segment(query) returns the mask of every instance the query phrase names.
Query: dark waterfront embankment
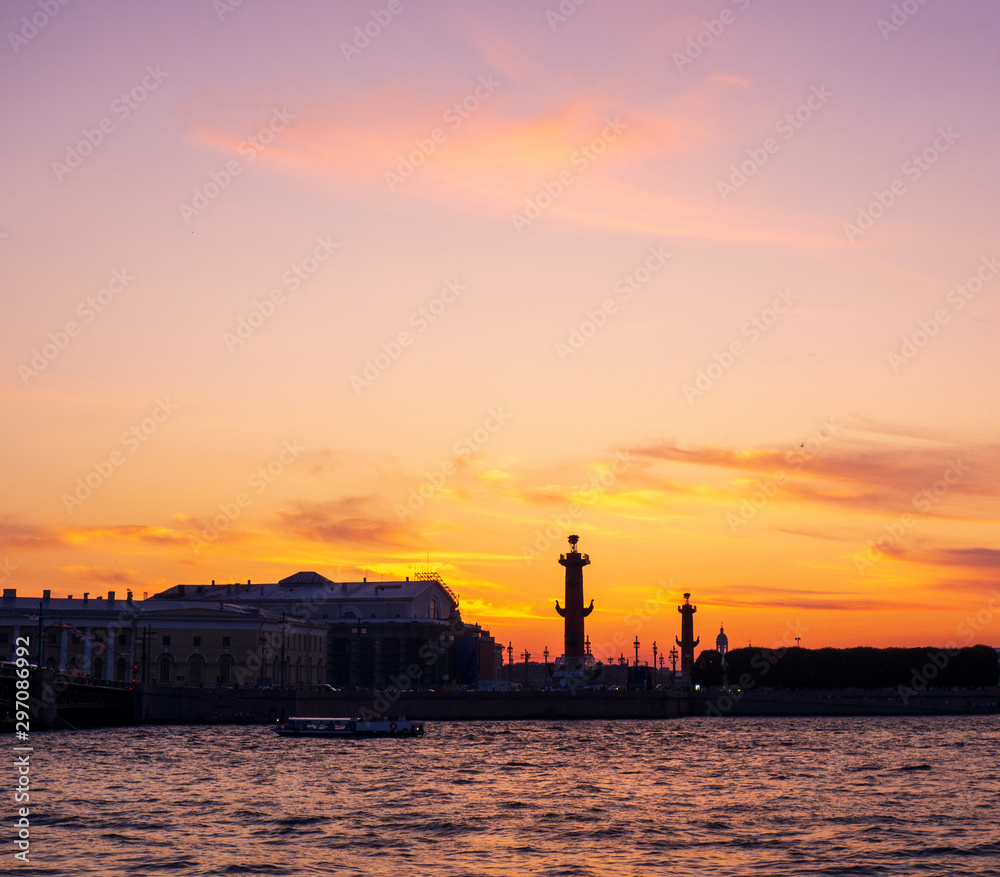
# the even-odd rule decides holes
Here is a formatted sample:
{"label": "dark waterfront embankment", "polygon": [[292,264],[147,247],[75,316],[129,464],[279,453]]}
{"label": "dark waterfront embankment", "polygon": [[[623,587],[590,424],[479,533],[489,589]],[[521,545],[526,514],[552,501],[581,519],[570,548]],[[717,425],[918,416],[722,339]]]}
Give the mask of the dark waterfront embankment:
{"label": "dark waterfront embankment", "polygon": [[[32,700],[32,730],[153,724],[269,723],[291,716],[346,716],[387,715],[434,721],[500,720],[677,719],[689,717],[994,715],[999,713],[1000,688],[904,690],[789,690],[716,688],[706,690],[606,691],[557,691],[535,690],[504,692],[458,691],[402,691],[333,692],[312,690],[182,686],[66,683],[36,676]],[[0,725],[12,724],[4,721],[14,702],[14,680],[0,679]]]}
{"label": "dark waterfront embankment", "polygon": [[137,721],[149,723],[184,723],[276,720],[288,716],[349,716],[373,713],[424,720],[630,719],[673,719],[691,716],[812,716],[997,714],[1000,689],[936,690],[905,696],[896,691],[786,691],[719,689],[705,692],[625,691],[405,692],[390,701],[385,692],[329,693],[302,691],[169,688],[150,685],[138,695]]}

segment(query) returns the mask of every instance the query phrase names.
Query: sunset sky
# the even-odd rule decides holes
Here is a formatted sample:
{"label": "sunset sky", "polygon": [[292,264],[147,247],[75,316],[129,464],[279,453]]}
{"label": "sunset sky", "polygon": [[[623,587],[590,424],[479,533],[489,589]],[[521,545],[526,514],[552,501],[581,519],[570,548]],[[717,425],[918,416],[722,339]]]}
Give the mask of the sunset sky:
{"label": "sunset sky", "polygon": [[519,650],[561,652],[562,569],[557,562],[571,532],[591,558],[584,585],[597,606],[587,625],[599,658],[638,635],[645,659],[680,633],[676,606],[690,591],[703,648],[724,624],[732,646],[801,642],[802,646],[999,644],[1000,392],[1000,101],[1000,5],[982,2],[628,2],[266,2],[262,0],[70,3],[14,1],[3,4],[0,265],[3,281],[0,578],[20,595],[158,591],[178,583],[271,581],[312,569],[336,581],[407,576],[431,566],[460,595],[462,613]]}

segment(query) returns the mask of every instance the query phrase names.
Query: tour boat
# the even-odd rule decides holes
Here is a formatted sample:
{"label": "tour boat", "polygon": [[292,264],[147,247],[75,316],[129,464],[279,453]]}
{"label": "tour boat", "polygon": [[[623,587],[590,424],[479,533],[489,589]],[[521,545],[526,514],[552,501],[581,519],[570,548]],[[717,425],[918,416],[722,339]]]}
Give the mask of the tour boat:
{"label": "tour boat", "polygon": [[422,736],[424,732],[423,722],[411,722],[404,718],[392,719],[386,718],[370,721],[354,718],[291,717],[275,729],[278,734],[286,736],[333,737],[407,737]]}

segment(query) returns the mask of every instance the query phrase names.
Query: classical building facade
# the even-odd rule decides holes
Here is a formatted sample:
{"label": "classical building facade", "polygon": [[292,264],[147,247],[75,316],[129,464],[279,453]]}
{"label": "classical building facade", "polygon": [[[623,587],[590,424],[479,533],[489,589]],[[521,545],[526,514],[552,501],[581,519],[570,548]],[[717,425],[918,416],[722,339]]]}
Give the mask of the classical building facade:
{"label": "classical building facade", "polygon": [[325,632],[325,682],[336,687],[382,687],[388,685],[419,688],[458,684],[475,685],[479,679],[497,679],[496,645],[487,631],[462,621],[457,597],[436,574],[425,574],[399,581],[335,582],[315,572],[300,572],[274,583],[179,585],[155,595],[146,603],[164,605],[169,601],[247,607],[272,613],[289,622],[319,624]]}
{"label": "classical building facade", "polygon": [[456,596],[439,577],[430,573],[405,581],[336,583],[314,572],[301,572],[274,583],[177,585],[140,602],[129,592],[123,601],[111,590],[106,597],[54,598],[46,590],[41,598],[18,597],[15,589],[5,589],[0,604],[0,660],[11,660],[19,637],[28,637],[33,662],[59,671],[84,674],[108,680],[180,685],[301,686],[328,684],[338,687],[439,687],[497,679],[496,645],[488,632],[462,621]]}
{"label": "classical building facade", "polygon": [[281,614],[252,606],[177,600],[166,603],[133,600],[131,592],[121,601],[112,590],[106,597],[54,598],[46,590],[41,598],[17,597],[16,589],[5,589],[0,600],[0,660],[12,660],[17,643],[27,639],[33,663],[70,674],[82,674],[110,681],[198,685],[311,684],[326,679],[326,627],[320,623],[283,618]]}

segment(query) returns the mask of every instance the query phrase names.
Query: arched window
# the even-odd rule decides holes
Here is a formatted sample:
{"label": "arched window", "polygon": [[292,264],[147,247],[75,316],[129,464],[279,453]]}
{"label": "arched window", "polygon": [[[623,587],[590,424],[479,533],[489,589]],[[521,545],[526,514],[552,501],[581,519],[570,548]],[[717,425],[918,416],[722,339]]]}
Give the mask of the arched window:
{"label": "arched window", "polygon": [[116,681],[123,682],[127,681],[127,671],[128,665],[124,656],[119,656],[116,662]]}
{"label": "arched window", "polygon": [[189,662],[189,682],[193,685],[201,685],[203,681],[203,671],[205,660],[199,655],[193,655]]}
{"label": "arched window", "polygon": [[163,656],[159,661],[159,681],[162,683],[169,683],[171,676],[171,659],[167,656]]}
{"label": "arched window", "polygon": [[354,610],[348,609],[342,613],[342,617],[346,619],[354,619],[359,618],[357,614]]}
{"label": "arched window", "polygon": [[92,663],[92,670],[91,675],[95,678],[100,679],[104,679],[104,660],[100,657],[95,657]]}
{"label": "arched window", "polygon": [[223,684],[229,684],[232,679],[233,658],[229,655],[222,655],[219,660],[219,681]]}

